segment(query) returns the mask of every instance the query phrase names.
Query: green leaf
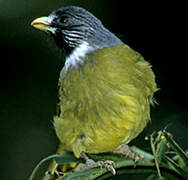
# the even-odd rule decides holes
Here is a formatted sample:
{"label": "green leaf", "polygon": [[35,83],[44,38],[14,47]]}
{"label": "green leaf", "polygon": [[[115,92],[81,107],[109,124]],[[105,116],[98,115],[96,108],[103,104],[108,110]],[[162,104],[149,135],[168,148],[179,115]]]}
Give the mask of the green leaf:
{"label": "green leaf", "polygon": [[188,156],[187,155],[183,150],[175,141],[170,133],[167,133],[164,129],[163,133],[165,137],[170,145],[179,155],[183,160],[186,166],[188,167]]}
{"label": "green leaf", "polygon": [[99,176],[105,173],[106,172],[107,172],[106,168],[101,168],[103,169],[97,168],[93,169],[91,169],[83,171],[82,171],[71,173],[57,179],[58,180],[93,180]]}
{"label": "green leaf", "polygon": [[159,131],[158,133],[158,137],[157,138],[159,142],[158,143],[156,146],[156,157],[159,164],[160,164],[164,155],[166,150],[167,150],[167,143],[166,139],[163,134],[162,131]]}
{"label": "green leaf", "polygon": [[89,154],[88,156],[92,159],[96,161],[100,161],[103,160],[101,161],[109,160],[116,161],[127,160],[129,159],[124,156],[125,155],[110,153],[101,153],[99,154]]}
{"label": "green leaf", "polygon": [[79,159],[75,157],[73,153],[71,152],[64,152],[64,153],[55,157],[54,159],[58,165],[60,165],[72,163],[79,163],[84,161],[80,158]]}
{"label": "green leaf", "polygon": [[160,176],[161,178],[161,174],[159,166],[158,157],[157,153],[156,152],[156,147],[155,146],[157,142],[157,139],[159,136],[155,139],[154,138],[155,133],[152,133],[150,137],[150,143],[152,152],[154,156],[155,163],[159,178]]}
{"label": "green leaf", "polygon": [[145,151],[144,151],[141,149],[135,146],[132,146],[131,149],[132,151],[138,154],[139,154],[143,155],[145,160],[151,161],[154,160],[154,156],[151,154]]}
{"label": "green leaf", "polygon": [[166,156],[167,157],[165,157],[170,164],[172,169],[174,169],[177,173],[181,174],[184,178],[188,179],[188,173],[182,168],[177,164],[170,158]]}
{"label": "green leaf", "polygon": [[153,174],[146,179],[148,180],[169,180],[164,177],[161,177],[157,176],[159,175]]}

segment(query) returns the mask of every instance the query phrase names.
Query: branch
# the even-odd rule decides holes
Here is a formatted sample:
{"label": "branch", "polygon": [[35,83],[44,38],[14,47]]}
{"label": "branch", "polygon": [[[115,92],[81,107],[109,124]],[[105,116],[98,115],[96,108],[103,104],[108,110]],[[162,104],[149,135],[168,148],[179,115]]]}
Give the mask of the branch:
{"label": "branch", "polygon": [[[113,160],[115,164],[114,167],[116,170],[116,175],[131,174],[145,174],[149,176],[147,180],[165,180],[169,179],[173,180],[177,180],[182,179],[180,180],[188,179],[188,159],[187,155],[179,145],[175,141],[170,134],[165,131],[160,131],[157,133],[153,133],[150,137],[150,142],[153,155],[138,148],[134,146],[131,149],[135,152],[144,155],[144,160],[139,162],[135,164],[133,160],[128,159],[123,156],[118,154],[108,153],[103,153],[95,155],[89,155],[93,160],[98,161]],[[63,176],[59,176],[56,180],[100,180],[109,179],[109,177],[114,176],[105,168],[96,168],[88,170],[71,172],[72,173],[67,173]],[[58,165],[68,164],[73,162],[78,163],[84,163],[82,158],[77,159],[72,152],[66,152],[58,156],[57,154],[49,156],[44,159],[35,167],[29,180],[34,180],[35,175],[37,171],[39,171],[40,166],[47,161],[54,159]],[[169,152],[173,148],[175,156],[172,156]]]}

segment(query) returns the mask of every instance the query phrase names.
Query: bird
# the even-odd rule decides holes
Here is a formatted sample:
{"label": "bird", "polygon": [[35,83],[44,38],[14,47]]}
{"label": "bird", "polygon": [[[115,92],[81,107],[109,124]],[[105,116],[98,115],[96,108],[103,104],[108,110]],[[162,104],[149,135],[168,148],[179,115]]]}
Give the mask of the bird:
{"label": "bird", "polygon": [[[154,93],[158,90],[154,74],[150,63],[144,59],[142,55],[120,40],[116,35],[106,28],[98,18],[84,8],[73,6],[66,6],[53,11],[47,16],[38,18],[32,21],[31,26],[48,34],[62,53],[62,61],[63,67],[60,73],[58,85],[57,111],[53,122],[56,134],[60,143],[57,153],[60,154],[67,151],[73,152],[76,158],[83,158],[94,167],[98,166],[97,162],[92,161],[87,154],[97,154],[107,152],[127,152],[127,144],[141,133],[150,120],[150,105],[154,105]],[[103,163],[104,167],[111,167],[112,163],[109,161]],[[56,168],[57,165],[52,165]]]}

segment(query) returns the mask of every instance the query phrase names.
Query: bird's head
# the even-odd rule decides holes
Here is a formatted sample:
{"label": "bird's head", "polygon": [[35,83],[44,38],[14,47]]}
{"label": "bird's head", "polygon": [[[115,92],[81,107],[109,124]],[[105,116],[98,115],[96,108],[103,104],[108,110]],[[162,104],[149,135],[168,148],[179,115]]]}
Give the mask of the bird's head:
{"label": "bird's head", "polygon": [[74,49],[83,44],[89,48],[93,50],[105,47],[116,45],[122,42],[112,33],[103,26],[100,20],[96,18],[96,17],[86,10],[82,8],[73,6],[68,6],[54,11],[48,16],[35,19],[31,24],[34,27],[40,30],[47,32],[51,36],[52,36],[55,42],[60,49],[68,56]]}

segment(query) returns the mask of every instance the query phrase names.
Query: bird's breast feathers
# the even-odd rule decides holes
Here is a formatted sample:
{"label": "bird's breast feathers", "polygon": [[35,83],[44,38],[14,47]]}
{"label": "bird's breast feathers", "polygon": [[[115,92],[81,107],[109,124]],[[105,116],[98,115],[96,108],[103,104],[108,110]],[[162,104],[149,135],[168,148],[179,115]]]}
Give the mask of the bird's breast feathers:
{"label": "bird's breast feathers", "polygon": [[[140,55],[126,45],[119,45],[114,47],[104,48],[88,54],[81,58],[85,58],[79,67],[74,64],[78,61],[71,55],[67,61],[67,67],[71,64],[76,66],[69,66],[68,71],[66,65],[60,74],[59,87],[59,96],[60,100],[59,107],[60,111],[59,116],[56,116],[54,122],[57,134],[62,142],[69,145],[69,147],[72,151],[70,142],[75,143],[78,137],[86,138],[83,143],[88,152],[94,153],[107,151],[114,148],[119,144],[130,141],[142,131],[150,117],[149,106],[154,92],[157,90],[155,82],[155,78],[150,66]],[[91,151],[95,148],[95,152]],[[108,143],[110,141],[113,143]]]}

